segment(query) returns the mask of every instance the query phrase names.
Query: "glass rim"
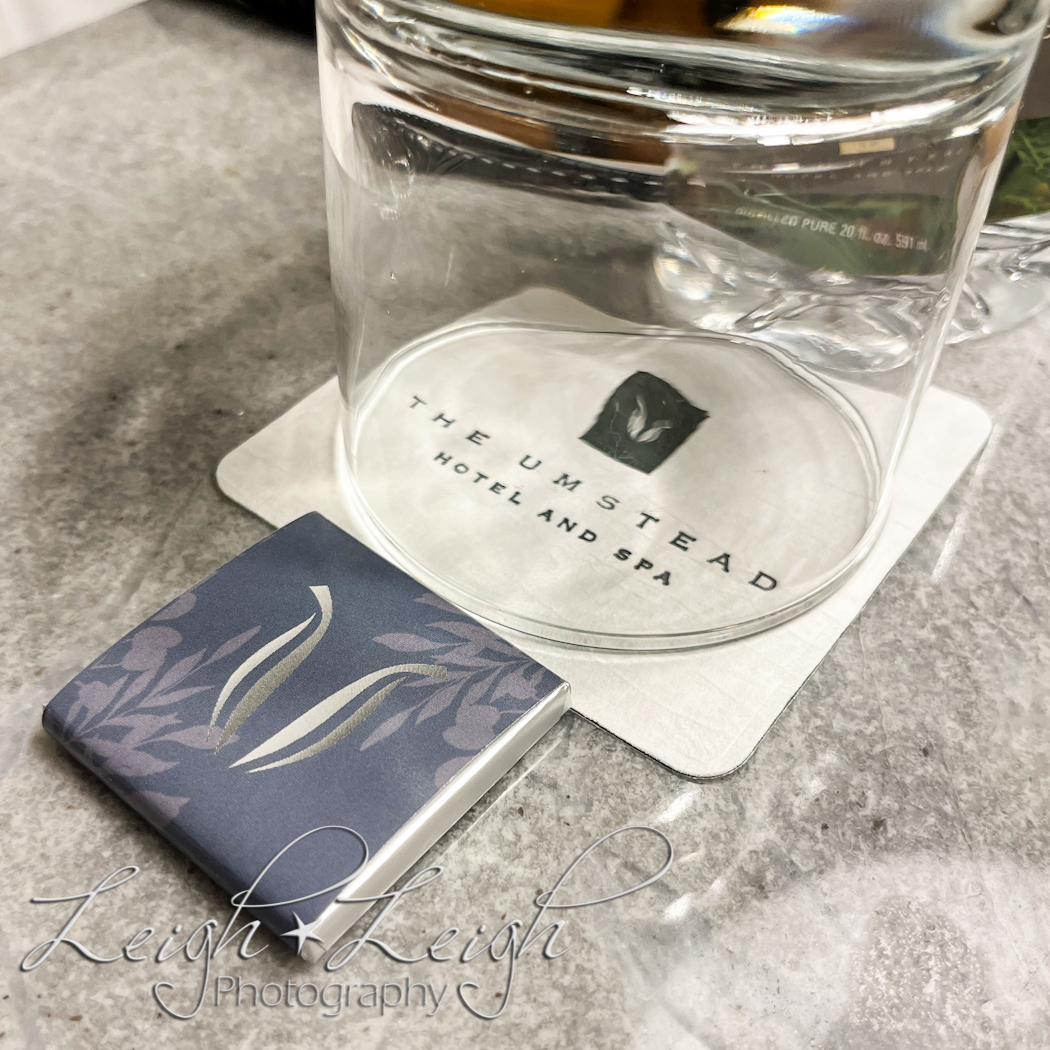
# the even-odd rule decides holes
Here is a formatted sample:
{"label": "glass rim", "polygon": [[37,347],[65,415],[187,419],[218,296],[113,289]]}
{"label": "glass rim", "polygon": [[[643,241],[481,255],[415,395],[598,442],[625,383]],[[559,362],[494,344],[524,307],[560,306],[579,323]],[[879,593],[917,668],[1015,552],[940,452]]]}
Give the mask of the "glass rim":
{"label": "glass rim", "polygon": [[[764,43],[667,33],[565,24],[488,11],[449,0],[317,0],[317,14],[349,21],[353,12],[368,12],[375,21],[393,26],[407,19],[440,30],[451,31],[469,40],[552,51],[575,50],[599,56],[655,60],[684,66],[731,67],[759,62],[766,72],[804,83],[816,78],[850,83],[883,84],[898,82],[903,76],[913,83],[929,77],[941,83],[956,76],[965,79],[997,61],[1007,63],[1034,38],[1041,39],[1045,28],[1038,18],[1020,32],[1003,36],[973,32],[969,38],[974,50],[966,55],[923,58],[893,59],[808,53],[802,50],[778,51]],[[453,44],[447,36],[428,38],[428,44]]]}

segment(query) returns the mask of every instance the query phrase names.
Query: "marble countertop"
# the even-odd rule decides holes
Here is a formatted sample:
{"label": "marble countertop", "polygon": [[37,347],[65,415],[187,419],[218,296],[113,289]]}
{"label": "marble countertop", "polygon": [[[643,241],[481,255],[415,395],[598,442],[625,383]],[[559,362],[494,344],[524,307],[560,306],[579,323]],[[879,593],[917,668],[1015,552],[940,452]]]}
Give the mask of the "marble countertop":
{"label": "marble countertop", "polygon": [[[439,881],[389,915],[381,939],[405,954],[418,954],[448,925],[470,930],[534,915],[533,902],[589,843],[624,825],[649,825],[669,835],[677,851],[673,869],[651,888],[607,905],[565,913],[562,958],[522,957],[501,1019],[478,1021],[458,1001],[456,983],[473,981],[472,1002],[494,1013],[507,992],[507,962],[399,964],[368,945],[350,968],[324,976],[277,949],[245,962],[229,951],[214,961],[203,1006],[190,1022],[163,1016],[151,995],[159,980],[178,1004],[191,1009],[204,975],[201,961],[90,963],[66,943],[28,974],[18,967],[31,948],[55,936],[80,902],[29,903],[86,892],[123,864],[140,866],[136,879],[93,900],[70,936],[98,955],[113,956],[146,924],[163,934],[230,914],[221,892],[53,743],[39,728],[40,707],[69,677],[134,624],[270,530],[218,492],[212,474],[221,456],[329,378],[335,334],[328,276],[315,56],[310,43],[190,0],[156,0],[0,62],[0,249],[3,633],[0,750],[0,1048],[294,1047],[498,1047],[675,1050],[956,1050],[1050,1046],[1050,393],[1047,315],[1000,339],[946,350],[936,381],[985,405],[996,420],[990,444],[743,768],[718,782],[690,783],[571,714],[427,856],[446,870]],[[580,897],[643,876],[653,857],[624,838],[572,875]],[[214,996],[218,975],[278,989],[279,1007]],[[392,1000],[406,979],[432,985],[440,1006],[413,988],[409,1005],[370,1006],[371,983]],[[311,1006],[311,982],[359,985],[339,1007]]]}

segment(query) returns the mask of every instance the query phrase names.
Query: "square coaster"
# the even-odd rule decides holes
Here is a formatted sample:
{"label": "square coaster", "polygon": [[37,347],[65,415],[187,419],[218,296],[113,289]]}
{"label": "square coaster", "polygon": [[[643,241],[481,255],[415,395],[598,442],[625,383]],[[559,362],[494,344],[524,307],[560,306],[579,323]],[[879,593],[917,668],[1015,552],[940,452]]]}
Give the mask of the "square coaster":
{"label": "square coaster", "polygon": [[[574,649],[503,630],[505,637],[570,683],[574,710],[677,772],[696,779],[724,776],[745,762],[781,712],[845,630],[987,440],[992,420],[980,406],[937,388],[930,388],[922,401],[899,466],[889,520],[878,542],[854,576],[839,590],[811,610],[779,626],[744,639],[704,649],[669,653],[624,653]],[[309,511],[318,511],[367,543],[369,538],[343,498],[337,460],[340,395],[334,378],[221,460],[216,478],[223,493],[278,527]]]}

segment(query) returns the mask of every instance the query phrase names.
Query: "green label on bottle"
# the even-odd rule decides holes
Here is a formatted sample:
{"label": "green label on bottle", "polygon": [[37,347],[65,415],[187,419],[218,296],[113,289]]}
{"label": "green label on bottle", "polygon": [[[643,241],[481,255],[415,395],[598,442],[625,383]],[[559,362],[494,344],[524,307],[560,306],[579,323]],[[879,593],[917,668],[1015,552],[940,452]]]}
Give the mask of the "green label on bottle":
{"label": "green label on bottle", "polygon": [[955,232],[954,200],[934,195],[912,194],[856,196],[813,193],[795,196],[750,194],[732,187],[706,187],[690,195],[688,202],[675,203],[691,216],[754,247],[806,268],[874,276],[925,275],[943,271],[947,267]]}
{"label": "green label on bottle", "polygon": [[677,175],[669,181],[669,202],[684,213],[751,246],[808,269],[872,276],[926,276],[947,271],[954,249],[960,204],[959,193],[970,165],[984,150],[984,132],[943,136],[939,139],[916,133],[879,136],[864,140],[826,141],[780,147],[741,147],[720,152],[707,147],[683,147],[677,160]]}

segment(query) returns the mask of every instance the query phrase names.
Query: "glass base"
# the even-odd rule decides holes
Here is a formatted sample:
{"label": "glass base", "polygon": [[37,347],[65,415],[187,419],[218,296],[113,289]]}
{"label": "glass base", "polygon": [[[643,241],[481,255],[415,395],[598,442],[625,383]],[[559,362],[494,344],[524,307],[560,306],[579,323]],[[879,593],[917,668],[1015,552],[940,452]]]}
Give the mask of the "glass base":
{"label": "glass base", "polygon": [[845,579],[874,542],[880,523],[880,472],[867,429],[850,399],[768,347],[730,336],[649,331],[609,332],[541,324],[480,322],[451,328],[407,348],[389,361],[344,419],[348,497],[380,547],[422,581],[483,619],[530,634],[582,646],[630,650],[689,648],[750,634],[806,610]]}

